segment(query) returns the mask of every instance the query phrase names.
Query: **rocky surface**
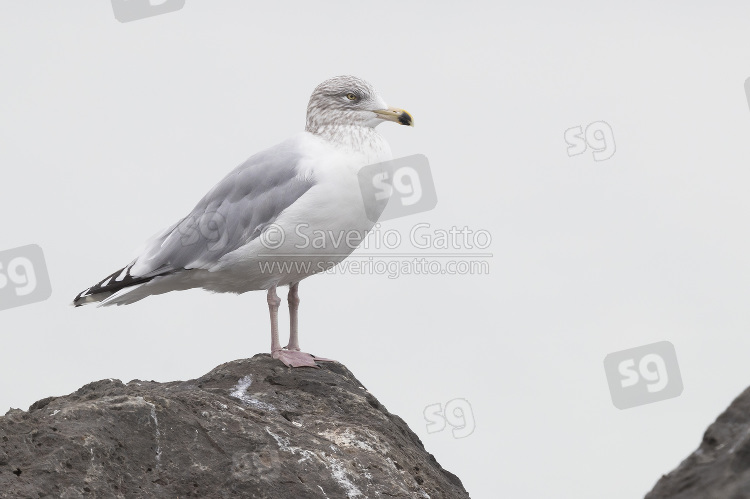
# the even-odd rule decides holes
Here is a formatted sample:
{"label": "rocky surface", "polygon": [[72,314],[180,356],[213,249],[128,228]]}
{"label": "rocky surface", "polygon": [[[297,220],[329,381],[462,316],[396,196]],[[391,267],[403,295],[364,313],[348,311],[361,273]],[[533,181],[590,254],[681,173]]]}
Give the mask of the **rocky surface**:
{"label": "rocky surface", "polygon": [[686,459],[674,470],[661,478],[651,492],[646,495],[646,499],[750,499],[750,388],[748,388],[707,428],[699,448]]}
{"label": "rocky surface", "polygon": [[197,380],[161,383],[134,380],[126,384],[114,379],[90,383],[69,396],[45,398],[33,404],[28,412],[13,409],[0,418],[0,497],[25,498],[131,497],[322,498],[469,498],[458,477],[444,470],[400,417],[390,414],[341,363],[321,363],[322,369],[289,369],[265,354],[224,364]]}

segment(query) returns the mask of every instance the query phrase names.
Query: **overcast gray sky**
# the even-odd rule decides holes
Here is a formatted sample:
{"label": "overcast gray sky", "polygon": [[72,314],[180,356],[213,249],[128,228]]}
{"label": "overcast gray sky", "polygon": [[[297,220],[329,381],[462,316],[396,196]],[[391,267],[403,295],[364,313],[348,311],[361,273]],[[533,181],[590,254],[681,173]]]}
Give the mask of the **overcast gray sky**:
{"label": "overcast gray sky", "polygon": [[[300,284],[302,349],[342,361],[390,411],[403,417],[444,467],[460,477],[473,498],[639,498],[698,445],[705,428],[748,383],[750,247],[749,210],[750,113],[742,84],[750,74],[750,5],[737,1],[699,7],[693,2],[631,2],[614,7],[600,2],[377,2],[188,2],[180,11],[126,23],[116,22],[109,1],[0,2],[0,210],[3,214],[0,252],[34,243],[44,249],[53,293],[47,301],[0,311],[0,414],[103,378],[171,380],[196,378],[223,362],[269,350],[267,304],[261,291],[238,296],[191,291],[154,297],[129,307],[74,309],[68,305],[75,294],[127,263],[144,239],[186,214],[208,189],[245,158],[303,129],[307,98],[318,83],[338,74],[354,74],[373,82],[390,105],[409,110],[417,127],[380,126],[397,157],[423,153],[430,161],[438,202],[434,210],[385,222],[382,227],[405,235],[419,222],[436,229],[467,228],[492,234],[488,275],[323,275]],[[674,344],[685,391],[678,397],[620,411],[612,404],[602,361],[607,354],[661,341]],[[569,157],[565,130],[599,121],[608,123],[616,149],[608,160],[595,161],[592,149]],[[462,398],[470,403],[474,433],[455,439],[450,428],[429,434],[424,408]]]}

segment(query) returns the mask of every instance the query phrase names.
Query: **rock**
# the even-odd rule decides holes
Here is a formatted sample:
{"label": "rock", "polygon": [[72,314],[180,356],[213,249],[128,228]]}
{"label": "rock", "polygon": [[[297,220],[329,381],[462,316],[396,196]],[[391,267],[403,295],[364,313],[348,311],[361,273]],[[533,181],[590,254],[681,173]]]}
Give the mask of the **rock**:
{"label": "rock", "polygon": [[674,470],[660,479],[651,492],[646,495],[646,499],[739,499],[750,498],[750,387],[737,397],[732,403],[705,432],[700,447],[687,458]]}
{"label": "rock", "polygon": [[71,395],[45,398],[33,404],[27,412],[13,409],[0,418],[0,497],[62,497],[201,497],[302,499],[307,498],[383,497],[453,499],[470,497],[457,477],[441,467],[403,420],[387,411],[341,363],[321,363],[322,369],[287,368],[266,354],[221,365],[197,380],[163,383],[134,380],[124,385],[120,380],[103,380],[87,384]]}

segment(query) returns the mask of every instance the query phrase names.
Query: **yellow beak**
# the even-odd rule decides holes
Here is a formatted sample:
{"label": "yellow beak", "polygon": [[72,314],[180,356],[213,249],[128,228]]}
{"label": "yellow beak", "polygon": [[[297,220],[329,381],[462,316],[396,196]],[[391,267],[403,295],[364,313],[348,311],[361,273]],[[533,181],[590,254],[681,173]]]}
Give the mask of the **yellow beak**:
{"label": "yellow beak", "polygon": [[405,110],[391,107],[387,109],[374,111],[381,119],[398,123],[403,125],[410,126],[414,127],[414,121],[412,116]]}

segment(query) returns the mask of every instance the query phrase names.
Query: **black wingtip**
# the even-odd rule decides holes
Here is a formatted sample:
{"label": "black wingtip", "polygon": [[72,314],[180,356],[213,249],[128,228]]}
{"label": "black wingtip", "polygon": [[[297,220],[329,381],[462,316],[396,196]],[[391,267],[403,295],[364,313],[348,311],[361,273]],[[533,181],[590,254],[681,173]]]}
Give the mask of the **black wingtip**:
{"label": "black wingtip", "polygon": [[145,277],[131,276],[130,270],[135,262],[129,265],[120,269],[102,280],[96,284],[78,294],[74,299],[72,304],[77,308],[90,303],[99,302],[104,300],[122,289],[147,282],[161,275],[165,275],[171,272]]}

